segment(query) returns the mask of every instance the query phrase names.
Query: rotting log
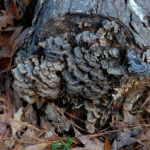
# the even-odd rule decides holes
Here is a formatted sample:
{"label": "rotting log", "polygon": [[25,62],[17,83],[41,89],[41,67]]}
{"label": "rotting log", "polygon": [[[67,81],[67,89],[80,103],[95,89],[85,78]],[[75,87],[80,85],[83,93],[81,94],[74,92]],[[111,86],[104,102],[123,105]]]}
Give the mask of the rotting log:
{"label": "rotting log", "polygon": [[[87,116],[86,129],[90,132],[94,132],[94,124],[100,128],[105,125],[109,117],[115,117],[115,115],[111,115],[113,107],[123,102],[123,109],[126,110],[131,111],[134,105],[149,88],[149,72],[150,68],[149,63],[150,57],[149,53],[150,39],[149,18],[148,14],[150,10],[148,6],[150,0],[139,1],[141,0],[103,0],[49,0],[41,1],[39,0],[37,4],[35,16],[32,28],[29,33],[29,38],[26,39],[25,44],[25,48],[19,51],[16,57],[16,61],[27,57],[35,53],[39,54],[39,58],[34,58],[18,65],[12,72],[15,78],[14,85],[14,89],[19,92],[20,97],[30,103],[38,103],[46,100],[50,100],[62,103],[62,101],[66,101],[69,110],[77,109],[78,111],[84,108],[86,111],[85,115]],[[72,101],[68,100],[70,96]]]}

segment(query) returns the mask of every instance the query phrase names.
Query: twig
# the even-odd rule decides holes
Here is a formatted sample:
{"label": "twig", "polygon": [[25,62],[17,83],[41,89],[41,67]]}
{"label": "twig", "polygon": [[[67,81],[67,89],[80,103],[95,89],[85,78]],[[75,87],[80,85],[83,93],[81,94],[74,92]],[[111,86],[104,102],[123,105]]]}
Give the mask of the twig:
{"label": "twig", "polygon": [[17,63],[16,64],[9,67],[0,72],[0,75],[3,73],[7,72],[14,68],[19,64],[24,62],[34,57],[39,57],[37,55],[33,55]]}
{"label": "twig", "polygon": [[150,100],[150,90],[148,93],[148,96],[144,103],[143,102],[142,108],[146,105],[147,105]]}

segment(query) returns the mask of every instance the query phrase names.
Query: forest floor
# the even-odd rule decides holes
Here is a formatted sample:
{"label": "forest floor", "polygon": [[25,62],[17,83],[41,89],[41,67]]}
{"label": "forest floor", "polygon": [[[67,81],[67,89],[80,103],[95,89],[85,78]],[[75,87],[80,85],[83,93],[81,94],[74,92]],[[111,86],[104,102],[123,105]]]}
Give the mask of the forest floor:
{"label": "forest floor", "polygon": [[[95,133],[91,134],[87,132],[72,121],[68,119],[72,125],[73,129],[73,133],[65,135],[65,133],[56,133],[55,128],[50,122],[41,117],[31,104],[26,104],[18,97],[17,93],[13,90],[12,86],[13,78],[11,74],[11,69],[15,67],[18,64],[14,64],[13,59],[16,52],[21,45],[24,41],[28,28],[32,25],[32,21],[34,14],[34,8],[37,1],[27,0],[0,0],[0,150],[7,150],[11,149],[16,150],[55,150],[60,149],[67,150],[71,149],[72,150],[114,150],[121,149],[119,150],[127,149],[125,150],[134,149],[132,150],[150,149],[150,104],[145,107],[144,103],[141,108],[140,103],[137,112],[133,112],[134,116],[127,112],[123,112],[124,120],[120,121],[116,124],[114,129],[108,126],[103,128],[103,130],[99,130]],[[55,105],[54,106],[56,109],[63,116],[62,110]],[[150,92],[145,102],[147,104],[150,100]],[[42,121],[39,125],[39,116]],[[113,120],[109,123],[113,124]]]}

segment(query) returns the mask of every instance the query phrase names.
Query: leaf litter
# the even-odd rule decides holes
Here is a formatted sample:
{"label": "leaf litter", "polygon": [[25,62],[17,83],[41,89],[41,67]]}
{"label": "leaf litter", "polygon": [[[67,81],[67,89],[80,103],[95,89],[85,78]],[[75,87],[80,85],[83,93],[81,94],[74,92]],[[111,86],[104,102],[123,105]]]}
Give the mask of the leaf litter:
{"label": "leaf litter", "polygon": [[[0,74],[0,87],[1,85],[0,94],[0,150],[10,149],[17,150],[44,150],[50,149],[50,145],[54,145],[56,143],[61,143],[65,146],[65,141],[69,138],[60,136],[55,132],[55,127],[47,120],[38,114],[31,104],[23,105],[18,96],[11,88],[9,74]],[[117,113],[116,120],[113,120],[113,130],[105,129],[107,130],[99,131],[97,129],[97,133],[88,135],[87,133],[85,134],[84,130],[66,117],[70,122],[74,130],[75,135],[74,137],[70,136],[69,139],[71,142],[69,146],[71,150],[111,150],[117,150],[126,147],[126,148],[137,147],[150,149],[150,127],[149,116],[150,111],[149,96],[144,102],[142,106],[147,112],[146,117],[143,118],[146,112],[140,112],[132,115],[132,112],[122,109],[122,115]],[[25,12],[27,7],[30,6],[31,0],[1,0],[0,7],[0,68],[8,70],[14,66],[11,66],[13,57],[18,49],[24,41],[28,28],[24,28],[25,25],[15,24],[16,19],[19,23],[19,19],[23,16]],[[119,108],[122,108],[123,103]],[[114,138],[111,138],[113,134]]]}

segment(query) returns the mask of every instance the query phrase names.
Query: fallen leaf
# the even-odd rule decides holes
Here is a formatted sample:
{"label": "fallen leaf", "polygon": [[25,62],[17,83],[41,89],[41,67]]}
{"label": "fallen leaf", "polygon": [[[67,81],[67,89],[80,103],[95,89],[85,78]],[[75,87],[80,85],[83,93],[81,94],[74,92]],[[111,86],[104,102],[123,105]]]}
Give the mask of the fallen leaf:
{"label": "fallen leaf", "polygon": [[5,140],[5,146],[6,144],[8,148],[11,149],[14,147],[15,143],[16,140],[14,139],[9,139]]}
{"label": "fallen leaf", "polygon": [[104,150],[104,143],[103,143],[99,140],[95,138],[92,140],[90,140],[87,136],[81,135],[77,137],[81,142],[82,143],[83,143],[86,149],[87,150]]}
{"label": "fallen leaf", "polygon": [[0,32],[0,67],[7,67],[10,63],[10,49],[8,44],[9,40],[10,37],[12,33],[8,32]]}
{"label": "fallen leaf", "polygon": [[[22,27],[20,27],[20,28],[17,32],[18,37],[14,37],[14,39],[16,39],[14,43],[14,45],[12,44],[13,45],[12,50],[11,53],[11,57],[13,57],[13,56],[18,49],[23,43],[27,33],[29,29],[28,28],[26,29],[22,32],[21,33]],[[12,37],[11,36],[11,38],[12,38]]]}
{"label": "fallen leaf", "polygon": [[146,146],[148,150],[150,150],[150,140],[146,141],[144,143]]}
{"label": "fallen leaf", "polygon": [[114,110],[119,109],[123,106],[123,103],[119,103],[119,104],[113,106],[113,108]]}
{"label": "fallen leaf", "polygon": [[23,27],[21,27],[23,26],[19,27],[15,30],[16,31],[10,34],[10,32],[6,33],[8,32],[0,32],[0,45],[1,49],[0,54],[0,58],[1,62],[0,63],[0,67],[3,67],[10,66],[13,56],[17,50],[22,44],[23,43],[26,36],[26,34],[28,30],[28,28],[26,29],[21,33]]}
{"label": "fallen leaf", "polygon": [[42,144],[38,144],[30,146],[25,147],[24,150],[42,150],[50,145],[50,143],[40,143]]}
{"label": "fallen leaf", "polygon": [[13,17],[10,11],[4,10],[0,12],[3,14],[0,16],[0,28],[5,28],[9,26],[13,26]]}
{"label": "fallen leaf", "polygon": [[[31,3],[31,0],[22,0],[22,4],[25,8],[26,7]],[[21,0],[19,0],[19,1],[20,1]]]}
{"label": "fallen leaf", "polygon": [[17,7],[16,2],[16,0],[11,0],[11,6],[10,4],[11,10],[12,15],[13,13],[14,18],[18,20],[20,17]]}
{"label": "fallen leaf", "polygon": [[0,136],[3,136],[1,137],[5,136],[8,131],[7,126],[8,128],[9,122],[8,120],[10,116],[8,113],[4,113],[6,114],[1,114],[0,117]]}
{"label": "fallen leaf", "polygon": [[55,129],[50,122],[42,117],[40,117],[40,127],[46,130],[47,131],[54,130]]}
{"label": "fallen leaf", "polygon": [[149,139],[150,141],[150,127],[149,127],[146,133],[146,135]]}
{"label": "fallen leaf", "polygon": [[118,132],[117,139],[115,142],[115,144],[113,141],[112,148],[114,144],[117,145],[117,147],[118,149],[124,146],[126,146],[131,145],[131,144],[136,142],[138,140],[135,138],[130,136],[132,135],[128,132],[126,131],[124,132]]}
{"label": "fallen leaf", "polygon": [[129,123],[129,122],[133,122],[135,119],[136,118],[127,111],[123,111],[124,118],[124,122]]}
{"label": "fallen leaf", "polygon": [[150,112],[150,104],[144,109],[146,109],[149,114]]}
{"label": "fallen leaf", "polygon": [[8,118],[10,117],[8,113],[4,113],[6,114],[1,114],[0,117],[0,123],[8,123]]}
{"label": "fallen leaf", "polygon": [[[20,18],[25,14],[27,10],[26,11],[27,5],[28,7],[31,2],[31,0],[16,0],[17,10],[19,12],[20,16]],[[29,9],[31,9],[30,6]]]}
{"label": "fallen leaf", "polygon": [[[20,132],[20,130],[22,127],[23,126],[14,122],[16,121],[10,120],[10,124],[12,129],[12,133],[15,137],[15,135],[19,130]],[[21,107],[16,113],[15,112],[14,119],[20,121],[21,119],[21,117],[23,113],[23,108]]]}
{"label": "fallen leaf", "polygon": [[88,138],[90,137],[81,134],[78,130],[74,128],[75,136],[82,144],[84,144],[85,147],[81,148],[83,147],[72,148],[71,150],[104,150],[104,143],[103,143],[99,140],[95,138],[91,140],[91,139]]}
{"label": "fallen leaf", "polygon": [[111,150],[111,146],[109,141],[108,138],[105,138],[105,147],[104,145],[105,149],[106,150]]}
{"label": "fallen leaf", "polygon": [[6,10],[9,10],[10,6],[9,8],[10,4],[10,0],[2,0],[5,2],[3,2]]}
{"label": "fallen leaf", "polygon": [[22,145],[22,144],[17,143],[14,145],[14,149],[12,150],[24,150],[24,149]]}
{"label": "fallen leaf", "polygon": [[15,45],[14,44],[16,40],[19,36],[23,28],[22,26],[21,26],[17,28],[10,37],[9,39],[9,43],[8,44],[12,47],[14,48],[15,47],[11,45]]}
{"label": "fallen leaf", "polygon": [[6,47],[4,46],[8,45],[8,43],[9,39],[13,32],[5,31],[7,32],[3,31],[0,31],[0,47]]}
{"label": "fallen leaf", "polygon": [[38,138],[36,137],[38,136],[34,130],[27,128],[27,130],[22,133],[24,134],[20,135],[19,139],[20,137],[20,142],[23,143],[33,144],[31,145],[36,144],[37,144],[37,139],[34,138],[34,137]]}
{"label": "fallen leaf", "polygon": [[0,150],[8,150],[8,148],[5,144],[4,141],[1,140],[0,143]]}
{"label": "fallen leaf", "polygon": [[10,52],[9,43],[8,45],[10,37],[12,34],[12,32],[0,32],[0,58],[9,58],[10,56]]}
{"label": "fallen leaf", "polygon": [[23,108],[21,107],[14,115],[14,119],[20,121],[21,119],[21,117],[23,113]]}
{"label": "fallen leaf", "polygon": [[140,141],[146,141],[150,140],[150,139],[145,133],[141,133],[137,135],[136,134],[136,138]]}
{"label": "fallen leaf", "polygon": [[70,149],[71,150],[87,150],[89,149],[78,147]]}
{"label": "fallen leaf", "polygon": [[10,58],[4,57],[6,58],[0,58],[0,67],[5,67],[9,66],[10,62]]}
{"label": "fallen leaf", "polygon": [[32,106],[32,105],[29,104],[25,109],[24,111],[25,121],[25,122],[29,122],[27,123],[37,126],[37,118],[36,113]]}
{"label": "fallen leaf", "polygon": [[[130,130],[129,129],[128,133],[133,135],[134,133],[134,135],[139,133],[142,129],[142,127],[139,121],[140,119],[138,121],[137,115],[135,116],[131,114],[127,111],[123,111],[124,119],[125,120],[123,120],[126,125],[126,128],[128,126],[130,128],[134,128]],[[138,126],[138,128],[135,127]]]}
{"label": "fallen leaf", "polygon": [[6,95],[4,94],[0,94],[0,102],[5,102],[6,100]]}
{"label": "fallen leaf", "polygon": [[110,150],[118,150],[119,148],[118,149],[118,144],[116,140],[114,140],[111,148],[113,148]]}
{"label": "fallen leaf", "polygon": [[10,62],[12,59],[12,58],[16,51],[19,46],[21,46],[22,42],[23,44],[22,37],[20,41],[18,40],[16,39],[18,39],[21,32],[23,28],[22,26],[20,27],[18,27],[14,33],[10,36],[9,43],[8,43],[10,51],[10,55],[9,55],[11,59]]}

